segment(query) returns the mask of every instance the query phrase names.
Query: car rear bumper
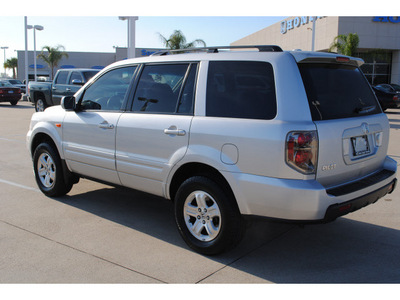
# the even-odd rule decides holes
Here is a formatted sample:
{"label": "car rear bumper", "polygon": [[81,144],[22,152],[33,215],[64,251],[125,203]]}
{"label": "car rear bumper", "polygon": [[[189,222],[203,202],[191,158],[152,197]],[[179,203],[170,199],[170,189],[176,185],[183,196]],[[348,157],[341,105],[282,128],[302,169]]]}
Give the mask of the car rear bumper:
{"label": "car rear bumper", "polygon": [[386,195],[392,193],[395,189],[397,182],[396,177],[393,181],[383,187],[382,187],[375,191],[368,194],[346,202],[329,206],[324,217],[323,222],[329,222],[334,220],[339,217],[355,211],[375,202]]}
{"label": "car rear bumper", "polygon": [[239,209],[244,216],[258,216],[288,221],[297,221],[303,223],[328,222],[348,213],[352,212],[375,202],[380,198],[394,190],[396,183],[396,163],[394,162],[393,168],[387,169],[355,182],[333,189],[325,189],[320,183],[315,180],[301,180],[281,179],[264,177],[246,174],[226,174],[238,203]]}
{"label": "car rear bumper", "polygon": [[11,101],[20,100],[21,98],[21,94],[9,94],[5,95],[0,95],[0,102],[7,102]]}

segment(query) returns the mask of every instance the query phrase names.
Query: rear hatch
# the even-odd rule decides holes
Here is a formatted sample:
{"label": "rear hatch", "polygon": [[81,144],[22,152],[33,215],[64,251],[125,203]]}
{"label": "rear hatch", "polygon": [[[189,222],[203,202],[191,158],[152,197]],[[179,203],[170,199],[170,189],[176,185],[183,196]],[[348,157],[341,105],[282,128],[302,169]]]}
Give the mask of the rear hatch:
{"label": "rear hatch", "polygon": [[307,95],[311,114],[317,128],[319,144],[317,173],[316,178],[322,185],[328,188],[359,180],[382,170],[387,151],[389,135],[389,124],[386,116],[383,112],[369,84],[358,67],[362,64],[361,60],[346,57],[327,55],[326,58],[322,55],[317,57],[304,57],[298,64]]}

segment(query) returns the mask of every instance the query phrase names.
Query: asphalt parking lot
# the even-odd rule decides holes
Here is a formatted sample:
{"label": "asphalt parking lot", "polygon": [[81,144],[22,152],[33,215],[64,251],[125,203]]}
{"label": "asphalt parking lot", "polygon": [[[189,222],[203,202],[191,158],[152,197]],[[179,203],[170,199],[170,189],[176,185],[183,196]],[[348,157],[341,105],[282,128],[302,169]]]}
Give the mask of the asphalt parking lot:
{"label": "asphalt parking lot", "polygon": [[[0,283],[400,283],[400,187],[376,203],[328,224],[300,227],[293,225],[259,221],[251,223],[242,242],[232,252],[212,257],[202,256],[190,250],[182,240],[175,226],[172,204],[167,200],[139,192],[100,184],[82,179],[68,195],[60,198],[49,198],[39,192],[34,179],[31,159],[25,144],[30,118],[34,111],[30,103],[21,101],[15,108],[6,103],[0,103]],[[391,124],[389,155],[400,163],[400,110],[388,110],[387,114]]]}

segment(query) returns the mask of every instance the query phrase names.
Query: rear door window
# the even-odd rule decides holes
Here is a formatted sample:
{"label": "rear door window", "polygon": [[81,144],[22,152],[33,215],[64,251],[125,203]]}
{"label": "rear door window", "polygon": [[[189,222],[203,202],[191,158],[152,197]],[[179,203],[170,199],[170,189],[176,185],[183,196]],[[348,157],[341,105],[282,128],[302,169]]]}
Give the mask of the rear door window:
{"label": "rear door window", "polygon": [[207,84],[206,105],[206,115],[214,117],[242,118],[255,119],[273,119],[276,115],[276,105],[275,86],[272,65],[266,62],[242,61],[211,61],[209,64]]}
{"label": "rear door window", "polygon": [[136,112],[151,113],[182,114],[192,114],[193,110],[193,106],[195,79],[197,67],[197,63],[180,63],[178,64],[159,64],[145,65],[141,74],[139,82],[136,91],[133,103],[132,111]]}
{"label": "rear door window", "polygon": [[320,64],[302,63],[299,67],[307,95],[312,117],[314,121],[355,117],[381,113],[380,107],[368,83],[359,68],[350,65],[334,64]]}

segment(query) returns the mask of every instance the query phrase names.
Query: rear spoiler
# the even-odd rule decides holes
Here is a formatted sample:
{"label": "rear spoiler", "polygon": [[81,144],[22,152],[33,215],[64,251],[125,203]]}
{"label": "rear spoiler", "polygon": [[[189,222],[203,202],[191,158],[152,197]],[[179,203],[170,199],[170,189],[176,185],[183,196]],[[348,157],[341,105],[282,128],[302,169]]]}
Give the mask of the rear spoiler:
{"label": "rear spoiler", "polygon": [[290,52],[298,63],[333,63],[348,64],[352,65],[356,67],[360,67],[365,62],[361,58],[357,58],[338,54],[334,53],[314,52],[292,51]]}

